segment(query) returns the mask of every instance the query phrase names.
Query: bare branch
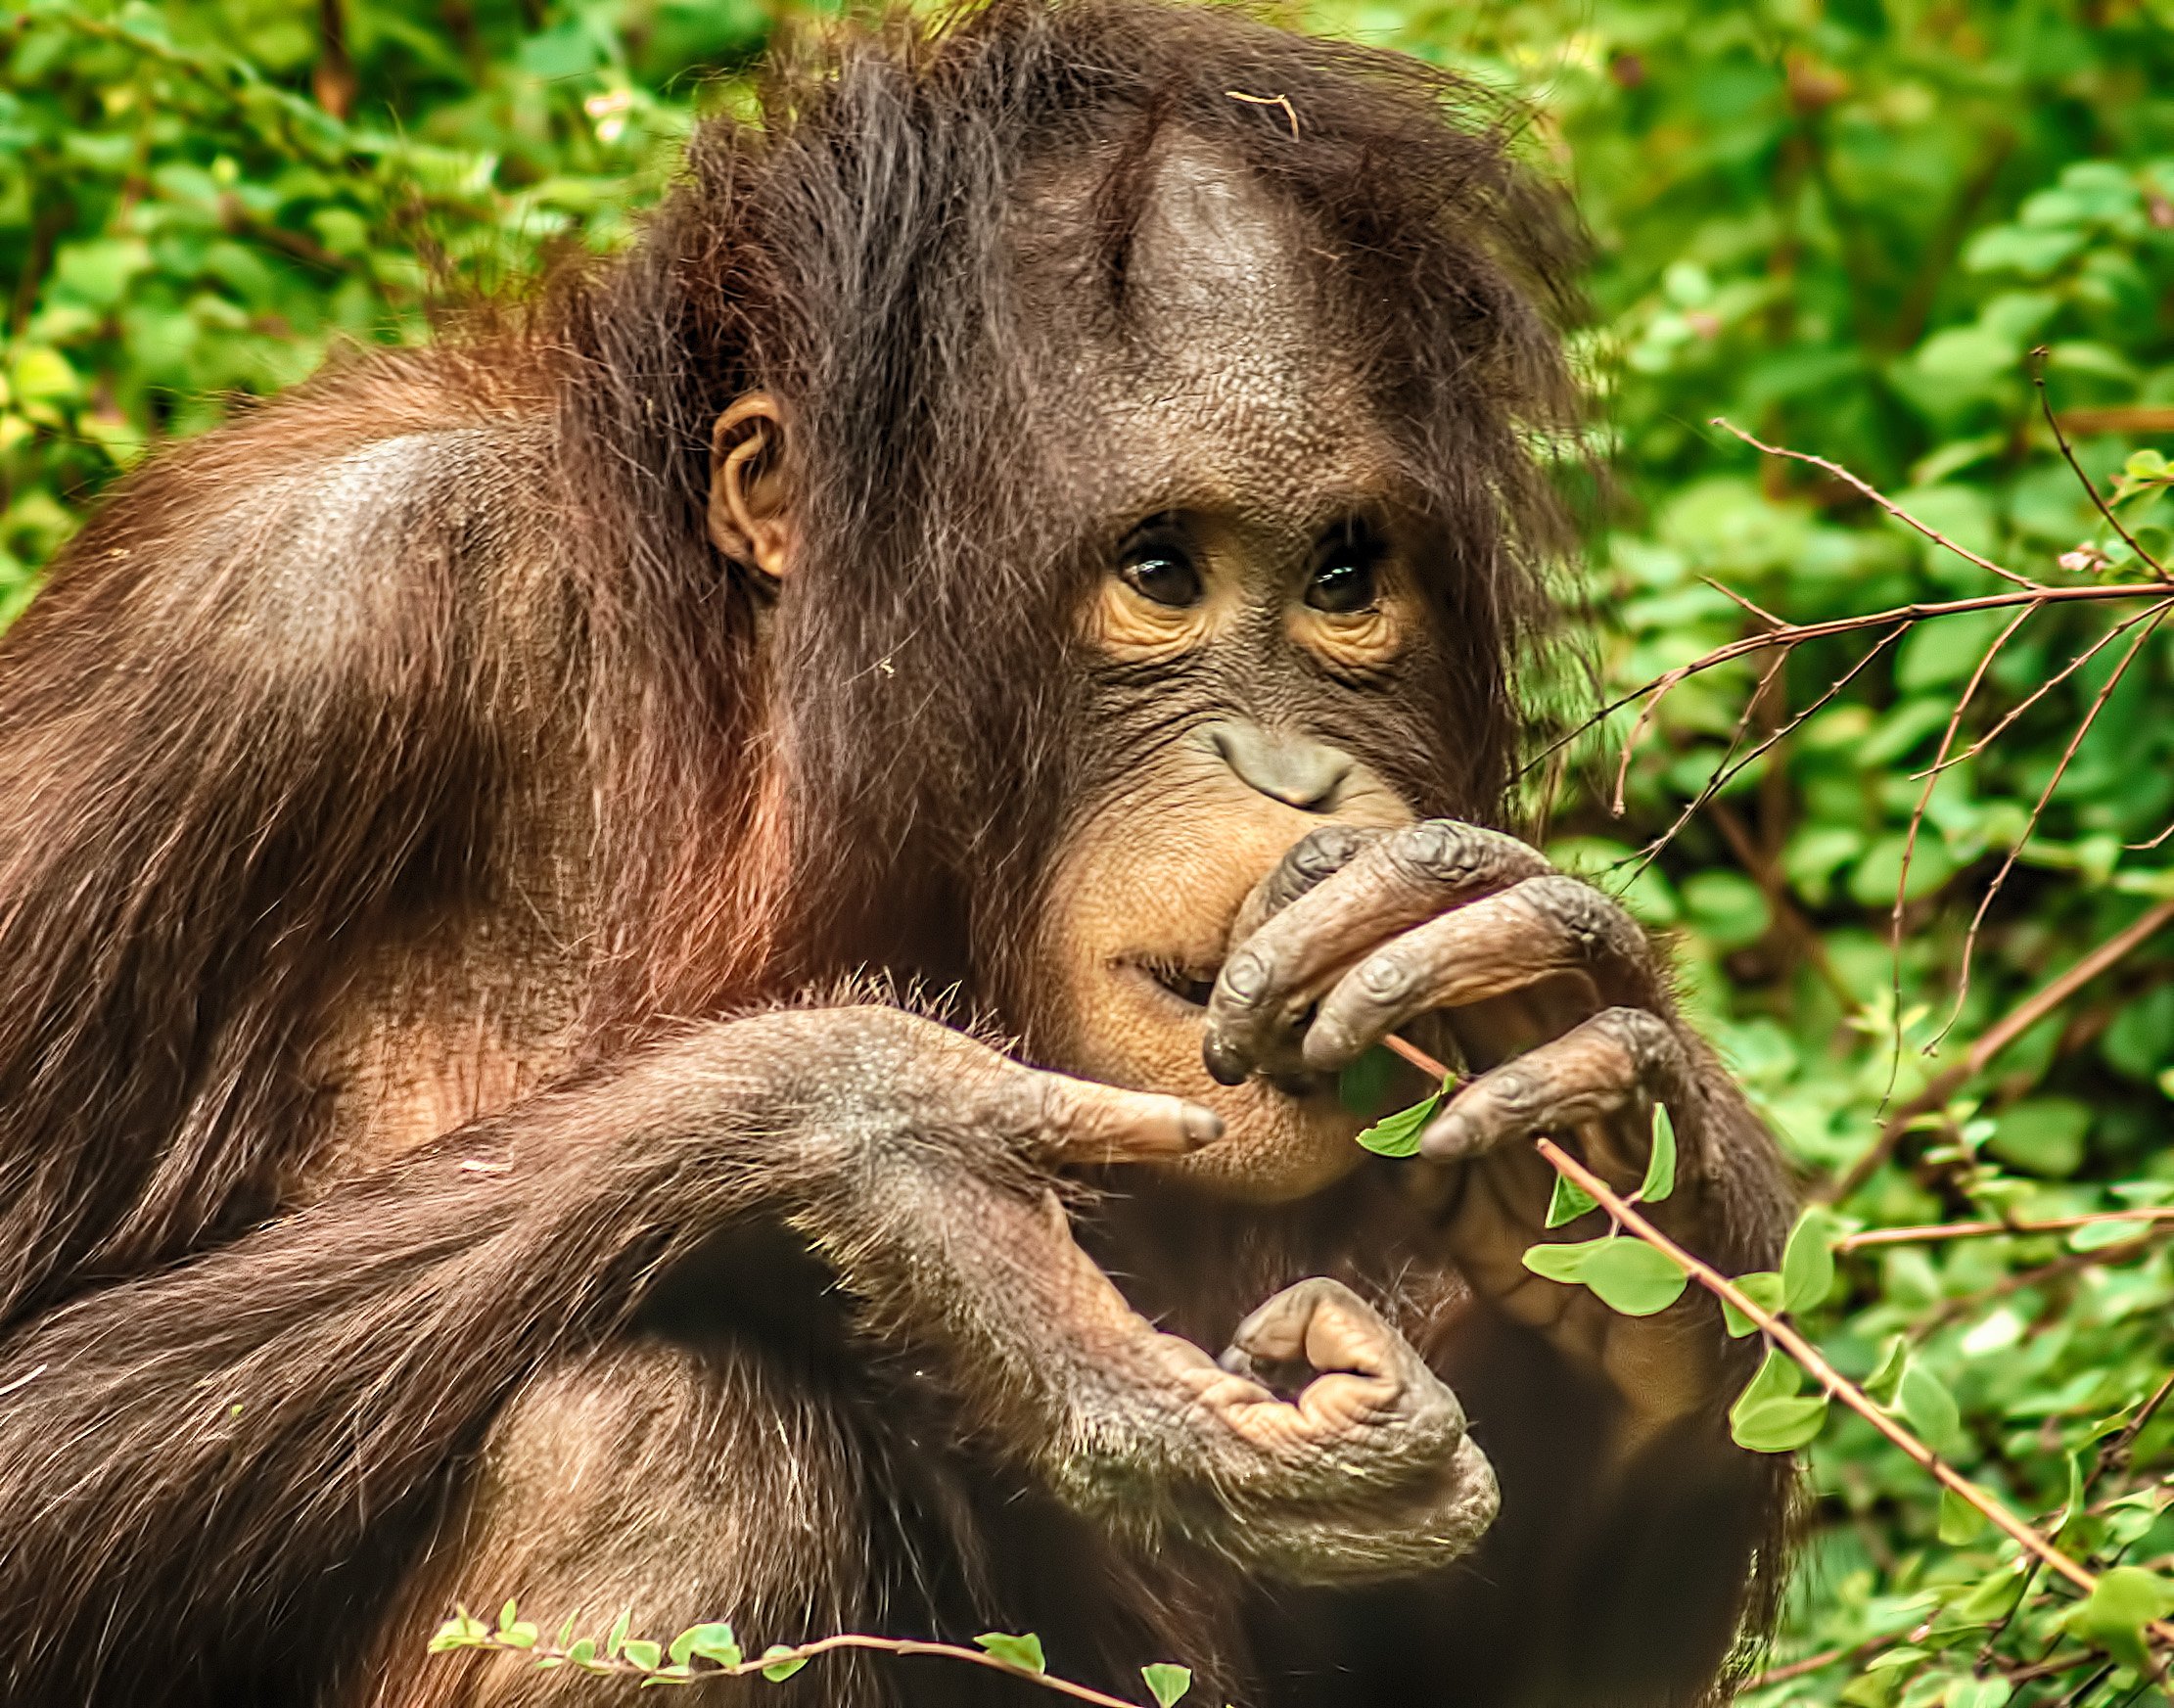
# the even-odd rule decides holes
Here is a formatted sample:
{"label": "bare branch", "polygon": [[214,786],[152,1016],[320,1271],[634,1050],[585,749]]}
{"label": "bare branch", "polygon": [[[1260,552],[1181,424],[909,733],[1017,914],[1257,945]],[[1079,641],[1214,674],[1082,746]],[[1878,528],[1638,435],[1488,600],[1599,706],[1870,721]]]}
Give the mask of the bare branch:
{"label": "bare branch", "polygon": [[2146,551],[2119,520],[2076,458],[2060,423],[2051,406],[2043,371],[2048,349],[2042,346],[2032,349],[2033,382],[2038,393],[2042,414],[2053,434],[2059,452],[2101,515],[2139,559],[2147,565],[2163,580],[2169,578],[2167,569]]}
{"label": "bare branch", "polygon": [[1966,548],[1929,526],[1841,465],[1816,455],[1767,444],[1720,416],[1710,419],[1710,423],[1766,454],[1794,460],[1819,468],[1846,484],[1892,516],[1951,553],[2019,586],[2033,589],[2043,584]]}

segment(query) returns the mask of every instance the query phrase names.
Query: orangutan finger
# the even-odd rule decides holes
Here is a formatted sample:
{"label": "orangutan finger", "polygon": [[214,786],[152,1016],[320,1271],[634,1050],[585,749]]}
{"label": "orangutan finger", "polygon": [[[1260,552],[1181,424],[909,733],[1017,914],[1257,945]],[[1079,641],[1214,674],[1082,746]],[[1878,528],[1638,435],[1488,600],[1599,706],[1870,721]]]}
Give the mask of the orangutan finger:
{"label": "orangutan finger", "polygon": [[1504,834],[1451,820],[1432,820],[1380,838],[1364,848],[1339,870],[1302,895],[1242,943],[1226,961],[1210,996],[1203,1054],[1210,1073],[1222,1084],[1237,1084],[1267,1057],[1279,1033],[1290,1031],[1327,982],[1383,941],[1462,902],[1550,870],[1540,854]]}
{"label": "orangutan finger", "polygon": [[1620,1007],[1603,1010],[1557,1039],[1475,1079],[1447,1103],[1420,1134],[1420,1155],[1436,1161],[1462,1161],[1545,1131],[1559,1131],[1619,1113],[1647,1093],[1671,1100],[1685,1082],[1687,1062],[1682,1042],[1669,1023],[1646,1009]]}
{"label": "orangutan finger", "polygon": [[1129,1090],[1050,1073],[1036,1073],[1040,1099],[1035,1147],[1049,1160],[1081,1166],[1162,1159],[1186,1155],[1216,1140],[1223,1132],[1223,1121],[1211,1111],[1174,1096]]}
{"label": "orangutan finger", "polygon": [[1394,833],[1380,828],[1331,822],[1312,832],[1287,851],[1274,869],[1250,893],[1230,930],[1230,943],[1242,943],[1292,902],[1349,864],[1365,847]]}
{"label": "orangutan finger", "polygon": [[1593,1005],[1652,1005],[1657,993],[1648,945],[1641,928],[1606,896],[1576,879],[1550,872],[1438,917],[1385,944],[1345,974],[1322,1000],[1302,1043],[1305,1064],[1316,1071],[1334,1071],[1354,1060],[1394,1029],[1419,1014],[1500,996],[1562,974],[1579,974],[1593,987]]}

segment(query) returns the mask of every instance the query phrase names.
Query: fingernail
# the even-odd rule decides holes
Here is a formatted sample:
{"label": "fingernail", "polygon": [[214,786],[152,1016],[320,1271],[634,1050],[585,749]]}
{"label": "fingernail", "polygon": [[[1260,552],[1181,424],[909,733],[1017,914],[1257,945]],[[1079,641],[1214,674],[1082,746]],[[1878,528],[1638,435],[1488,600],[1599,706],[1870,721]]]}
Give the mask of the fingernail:
{"label": "fingernail", "polygon": [[1200,1106],[1187,1104],[1184,1109],[1181,1121],[1181,1129],[1185,1141],[1190,1148],[1197,1149],[1213,1142],[1223,1135],[1226,1127],[1222,1118],[1213,1112]]}
{"label": "fingernail", "polygon": [[1418,1154],[1429,1161],[1455,1161],[1463,1159],[1474,1147],[1475,1134],[1469,1122],[1453,1110],[1438,1116],[1423,1131],[1420,1138]]}
{"label": "fingernail", "polygon": [[1331,1019],[1317,1019],[1309,1029],[1302,1042],[1302,1056],[1308,1066],[1318,1071],[1332,1071],[1344,1067],[1362,1051],[1362,1042],[1342,1022]]}
{"label": "fingernail", "polygon": [[1250,1065],[1238,1047],[1221,1039],[1212,1036],[1203,1042],[1203,1062],[1209,1074],[1221,1085],[1232,1087],[1244,1082],[1250,1070]]}
{"label": "fingernail", "polygon": [[1267,969],[1256,956],[1241,953],[1227,961],[1219,978],[1222,984],[1233,996],[1248,1002],[1258,996],[1266,987]]}

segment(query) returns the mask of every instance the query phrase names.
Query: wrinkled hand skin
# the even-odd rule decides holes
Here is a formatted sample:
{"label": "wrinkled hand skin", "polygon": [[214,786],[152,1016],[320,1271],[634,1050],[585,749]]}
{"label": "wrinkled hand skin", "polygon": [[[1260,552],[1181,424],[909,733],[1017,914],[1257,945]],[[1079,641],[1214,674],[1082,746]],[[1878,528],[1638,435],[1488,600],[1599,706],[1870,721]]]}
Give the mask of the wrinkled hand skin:
{"label": "wrinkled hand skin", "polygon": [[1537,851],[1501,832],[1439,818],[1389,832],[1327,825],[1297,844],[1242,908],[1209,1004],[1204,1056],[1216,1079],[1337,1073],[1395,1031],[1470,1074],[1425,1128],[1408,1184],[1435,1215],[1450,1258],[1478,1292],[1614,1384],[1641,1421],[1623,1447],[1710,1402],[1726,1344],[1692,1316],[1712,1309],[1697,1295],[1649,1319],[1618,1316],[1585,1289],[1547,1281],[1523,1268],[1522,1252],[1542,1239],[1591,1238],[1597,1225],[1543,1230],[1554,1173],[1530,1142],[1538,1133],[1561,1137],[1612,1185],[1628,1193],[1643,1178],[1655,1100],[1668,1105],[1679,1142],[1676,1191],[1648,1214],[1667,1233],[1702,1253],[1747,1233],[1740,1193],[1733,1196],[1726,1129],[1752,1120],[1704,1043],[1675,1018],[1660,962],[1640,927],[1602,892],[1553,870]]}
{"label": "wrinkled hand skin", "polygon": [[[1048,1466],[1059,1489],[1080,1504],[1131,1529],[1146,1511],[1239,1564],[1296,1583],[1353,1582],[1425,1571],[1468,1553],[1494,1521],[1500,1499],[1493,1468],[1467,1434],[1461,1405],[1395,1330],[1345,1285],[1316,1276],[1276,1294],[1241,1323],[1221,1362],[1212,1362],[1187,1340],[1147,1330],[1096,1370],[1082,1411],[1089,1428]],[[1252,1374],[1257,1362],[1313,1372],[1293,1400],[1282,1399]]]}
{"label": "wrinkled hand skin", "polygon": [[[866,1007],[802,1011],[757,1021],[778,1057],[804,1064],[789,1123],[835,1135],[795,1223],[872,1310],[871,1325],[938,1349],[970,1413],[994,1440],[1015,1444],[1068,1502],[1144,1540],[1173,1530],[1243,1566],[1301,1583],[1344,1582],[1425,1570],[1466,1553],[1492,1524],[1499,1500],[1493,1469],[1470,1439],[1458,1401],[1389,1323],[1344,1285],[1310,1278],[1272,1297],[1241,1323],[1221,1362],[1140,1317],[1076,1241],[1055,1192],[1038,1189],[1040,1168],[1159,1161],[1212,1141],[1221,1125],[1212,1114],[1174,1097],[1126,1090],[1029,1068],[947,1027],[893,1009]],[[1303,1375],[1289,1400],[1256,1377],[1255,1367]]]}

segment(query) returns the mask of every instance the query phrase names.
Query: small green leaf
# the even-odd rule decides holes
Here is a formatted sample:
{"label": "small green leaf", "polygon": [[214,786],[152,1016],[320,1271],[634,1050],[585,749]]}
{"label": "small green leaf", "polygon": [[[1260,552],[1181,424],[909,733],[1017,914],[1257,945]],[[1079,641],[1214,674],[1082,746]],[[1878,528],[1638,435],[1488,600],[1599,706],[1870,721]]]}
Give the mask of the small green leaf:
{"label": "small green leaf", "polygon": [[428,1652],[435,1653],[485,1645],[490,1634],[485,1625],[468,1614],[464,1607],[456,1607],[455,1617],[441,1625],[429,1641]]}
{"label": "small green leaf", "polygon": [[596,1640],[591,1638],[580,1638],[568,1648],[566,1659],[577,1666],[592,1667],[596,1659]]}
{"label": "small green leaf", "polygon": [[1794,1451],[1815,1437],[1824,1423],[1827,1408],[1826,1395],[1799,1396],[1803,1373],[1789,1357],[1771,1346],[1760,1367],[1732,1408],[1730,1415],[1732,1434],[1738,1444],[1755,1452],[1776,1453]]}
{"label": "small green leaf", "polygon": [[567,1648],[573,1640],[575,1629],[578,1618],[578,1610],[569,1613],[556,1638],[555,1646],[561,1649]]}
{"label": "small green leaf", "polygon": [[[1777,1316],[1782,1313],[1782,1278],[1777,1270],[1750,1271],[1733,1278],[1736,1286],[1755,1305]],[[1726,1330],[1732,1337],[1740,1338],[1753,1332],[1758,1325],[1724,1299],[1722,1306]]]}
{"label": "small green leaf", "polygon": [[2079,1254],[2102,1249],[2135,1239],[2151,1230],[2151,1223],[2142,1220],[2115,1220],[2085,1224],[2070,1231],[2066,1242],[2070,1250]]}
{"label": "small green leaf", "polygon": [[645,1672],[655,1671],[662,1661],[662,1651],[659,1644],[647,1639],[629,1639],[622,1645],[622,1653],[628,1662]]}
{"label": "small green leaf", "polygon": [[2066,1456],[2067,1470],[2067,1488],[2063,1504],[2058,1515],[2047,1528],[2046,1533],[2051,1539],[2058,1540],[2073,1516],[2081,1509],[2087,1483],[2083,1470],[2081,1454],[2071,1451]]}
{"label": "small green leaf", "polygon": [[1896,1407],[1929,1449],[1945,1456],[1953,1454],[1961,1438],[1961,1418],[1957,1404],[1940,1379],[1917,1360],[1910,1361],[1897,1387]]}
{"label": "small green leaf", "polygon": [[509,1598],[503,1605],[499,1613],[498,1622],[498,1629],[502,1632],[512,1627],[517,1619],[518,1611],[516,1600]]}
{"label": "small green leaf", "polygon": [[1644,1203],[1658,1203],[1669,1197],[1673,1191],[1676,1177],[1677,1150],[1673,1121],[1665,1105],[1656,1101],[1652,1113],[1651,1145],[1646,1173],[1637,1195]]}
{"label": "small green leaf", "polygon": [[1800,1313],[1823,1302],[1833,1285],[1835,1267],[1830,1243],[1834,1233],[1832,1219],[1827,1213],[1816,1207],[1803,1213],[1787,1241],[1781,1269],[1784,1306],[1792,1313]]}
{"label": "small green leaf", "polygon": [[2013,1689],[2007,1679],[1996,1676],[1988,1678],[1964,1678],[1956,1680],[1950,1686],[1944,1698],[1945,1708],[2004,1708]]}
{"label": "small green leaf", "polygon": [[1580,1278],[1601,1301],[1620,1314],[1632,1316],[1651,1316],[1671,1306],[1683,1293],[1689,1277],[1664,1253],[1639,1239],[1623,1237],[1606,1241],[1583,1264]]}
{"label": "small green leaf", "polygon": [[1357,1142],[1371,1153],[1392,1158],[1404,1158],[1417,1154],[1421,1132],[1443,1101],[1443,1092],[1437,1091],[1417,1104],[1385,1117],[1357,1135]]}
{"label": "small green leaf", "polygon": [[2064,1623],[2071,1634],[2140,1672],[2149,1672],[2150,1662],[2142,1627],[2174,1608],[2174,1587],[2144,1567],[2118,1566],[2104,1572],[2094,1593],[2066,1614]]}
{"label": "small green leaf", "polygon": [[685,1630],[673,1639],[667,1652],[671,1663],[680,1664],[697,1657],[727,1667],[739,1665],[744,1656],[732,1627],[725,1622],[707,1622]]}
{"label": "small green leaf", "polygon": [[1544,1226],[1550,1229],[1563,1225],[1596,1207],[1596,1201],[1567,1177],[1556,1174]]}
{"label": "small green leaf", "polygon": [[1585,1266],[1601,1247],[1611,1242],[1611,1235],[1583,1242],[1542,1243],[1527,1249],[1522,1258],[1524,1267],[1543,1277],[1563,1283],[1574,1284],[1581,1281]]}
{"label": "small green leaf", "polygon": [[533,1648],[539,1638],[538,1629],[532,1622],[518,1621],[502,1628],[498,1634],[498,1640],[507,1647],[524,1650]]}
{"label": "small green leaf", "polygon": [[640,1688],[645,1688],[682,1685],[691,1682],[695,1676],[691,1668],[683,1664],[668,1664],[655,1669],[641,1682]]}
{"label": "small green leaf", "polygon": [[763,1658],[766,1663],[762,1669],[763,1678],[773,1683],[781,1683],[790,1678],[807,1665],[809,1657],[797,1654],[787,1645],[773,1644],[764,1650]]}
{"label": "small green leaf", "polygon": [[1737,1444],[1752,1452],[1782,1453],[1795,1451],[1815,1439],[1823,1427],[1828,1408],[1828,1400],[1824,1395],[1763,1402],[1747,1407],[1740,1404],[1731,1411],[1731,1434]]}
{"label": "small green leaf", "polygon": [[1186,1694],[1190,1687],[1192,1677],[1189,1669],[1170,1663],[1153,1663],[1141,1668],[1142,1676],[1159,1708],[1171,1708]]}
{"label": "small green leaf", "polygon": [[1888,1338],[1883,1348],[1879,1363],[1863,1384],[1864,1392],[1882,1406],[1892,1406],[1897,1388],[1908,1363],[1908,1341],[1904,1335],[1897,1333]]}
{"label": "small green leaf", "polygon": [[624,1610],[612,1627],[606,1641],[604,1652],[607,1657],[615,1657],[619,1655],[626,1639],[631,1619],[631,1607]]}
{"label": "small green leaf", "polygon": [[1338,1093],[1341,1106],[1350,1114],[1366,1116],[1378,1109],[1387,1097],[1394,1084],[1399,1064],[1396,1057],[1384,1047],[1378,1045],[1366,1051],[1343,1069],[1338,1078]]}
{"label": "small green leaf", "polygon": [[984,1633],[973,1639],[978,1645],[994,1657],[1016,1668],[1039,1676],[1045,1672],[1045,1661],[1040,1638],[1032,1633],[1016,1636],[998,1633]]}
{"label": "small green leaf", "polygon": [[1943,1488],[1938,1510],[1937,1532],[1940,1542],[1951,1546],[1965,1546],[1974,1541],[1986,1529],[1987,1521],[1979,1510],[1952,1489]]}

